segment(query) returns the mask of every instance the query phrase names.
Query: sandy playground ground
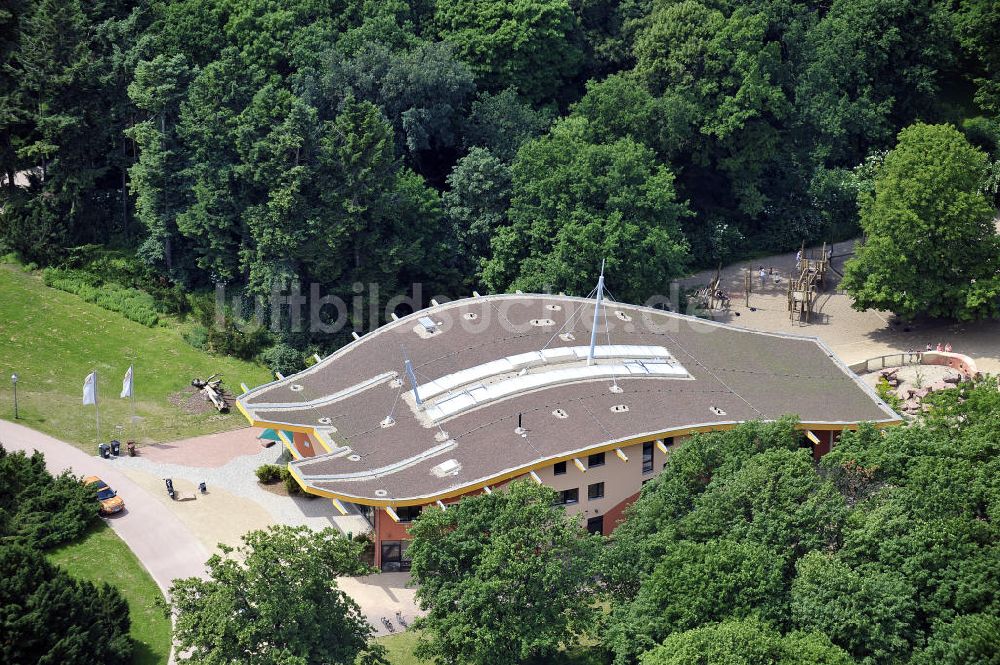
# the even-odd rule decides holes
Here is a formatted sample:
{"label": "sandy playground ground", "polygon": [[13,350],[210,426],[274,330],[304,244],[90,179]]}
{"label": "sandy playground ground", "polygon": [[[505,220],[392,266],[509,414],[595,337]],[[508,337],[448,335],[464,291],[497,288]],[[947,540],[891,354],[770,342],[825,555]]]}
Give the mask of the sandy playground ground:
{"label": "sandy playground ground", "polygon": [[[922,322],[906,324],[894,323],[891,313],[874,311],[857,312],[851,306],[851,299],[839,289],[839,276],[831,272],[825,289],[818,294],[813,316],[808,324],[790,319],[787,309],[787,293],[788,279],[795,271],[795,252],[756,259],[747,263],[732,265],[723,269],[721,275],[721,287],[731,298],[730,311],[714,310],[711,315],[715,320],[746,328],[818,337],[831,347],[840,358],[849,364],[886,354],[924,349],[926,344],[951,343],[954,351],[972,357],[983,372],[1000,373],[1000,321],[969,323]],[[835,244],[833,266],[840,272],[853,249],[854,240]],[[705,271],[680,281],[683,289],[707,285],[715,277],[715,271]],[[749,268],[752,272],[752,293],[747,308],[744,297],[744,272]],[[760,266],[774,269],[779,281],[769,278],[762,287],[757,274]]]}

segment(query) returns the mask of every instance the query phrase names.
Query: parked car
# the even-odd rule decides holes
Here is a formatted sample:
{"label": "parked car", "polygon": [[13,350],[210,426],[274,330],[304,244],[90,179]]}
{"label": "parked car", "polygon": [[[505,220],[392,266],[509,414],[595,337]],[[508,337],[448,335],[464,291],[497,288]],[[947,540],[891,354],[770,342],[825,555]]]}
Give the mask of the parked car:
{"label": "parked car", "polygon": [[83,479],[83,483],[88,487],[95,490],[97,498],[100,503],[100,514],[107,515],[117,513],[123,510],[125,506],[124,502],[111,487],[97,476],[89,476]]}

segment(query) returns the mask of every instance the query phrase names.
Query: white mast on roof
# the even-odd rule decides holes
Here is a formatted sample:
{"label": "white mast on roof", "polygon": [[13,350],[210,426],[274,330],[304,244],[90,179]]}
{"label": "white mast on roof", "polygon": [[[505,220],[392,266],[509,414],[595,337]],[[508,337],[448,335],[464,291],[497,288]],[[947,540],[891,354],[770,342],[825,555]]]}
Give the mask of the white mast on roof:
{"label": "white mast on roof", "polygon": [[587,366],[594,365],[594,357],[598,324],[599,318],[599,313],[603,303],[604,287],[604,266],[605,262],[602,258],[602,265],[597,288],[596,301],[593,320],[592,331],[588,356],[587,361]]}
{"label": "white mast on roof", "polygon": [[404,347],[402,347],[405,371],[412,387],[416,403],[418,407],[422,407],[423,403],[418,390],[418,385],[413,368],[412,362],[409,359]]}

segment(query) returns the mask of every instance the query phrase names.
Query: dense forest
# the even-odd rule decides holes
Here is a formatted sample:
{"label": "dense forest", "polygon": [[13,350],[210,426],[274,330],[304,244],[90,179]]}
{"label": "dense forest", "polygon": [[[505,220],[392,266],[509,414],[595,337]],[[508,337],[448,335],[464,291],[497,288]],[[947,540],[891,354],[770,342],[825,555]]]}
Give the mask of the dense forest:
{"label": "dense forest", "polygon": [[[1000,98],[1000,7],[988,0],[494,0],[95,0],[8,0],[0,13],[0,162],[3,172],[0,248],[28,262],[69,267],[94,256],[94,247],[129,257],[133,279],[154,288],[194,293],[223,283],[232,292],[263,294],[292,283],[314,284],[347,300],[361,292],[382,302],[420,282],[426,295],[522,289],[587,293],[605,256],[616,296],[636,302],[666,291],[669,280],[698,267],[859,234],[859,203],[900,131],[916,122],[951,124],[986,155],[984,179],[996,192]],[[277,341],[303,348],[317,338],[287,332]],[[359,329],[378,322],[351,321]]]}

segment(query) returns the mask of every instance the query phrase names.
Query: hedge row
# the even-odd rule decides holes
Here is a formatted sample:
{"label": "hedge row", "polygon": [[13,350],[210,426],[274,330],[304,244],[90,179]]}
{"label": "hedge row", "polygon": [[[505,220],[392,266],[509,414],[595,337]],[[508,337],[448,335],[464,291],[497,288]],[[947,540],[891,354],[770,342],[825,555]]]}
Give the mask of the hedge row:
{"label": "hedge row", "polygon": [[158,324],[159,318],[153,297],[146,293],[137,289],[124,287],[114,283],[100,283],[98,278],[86,272],[82,271],[53,268],[46,268],[43,273],[43,281],[48,286],[74,294],[105,309],[119,313],[131,320],[151,328]]}

